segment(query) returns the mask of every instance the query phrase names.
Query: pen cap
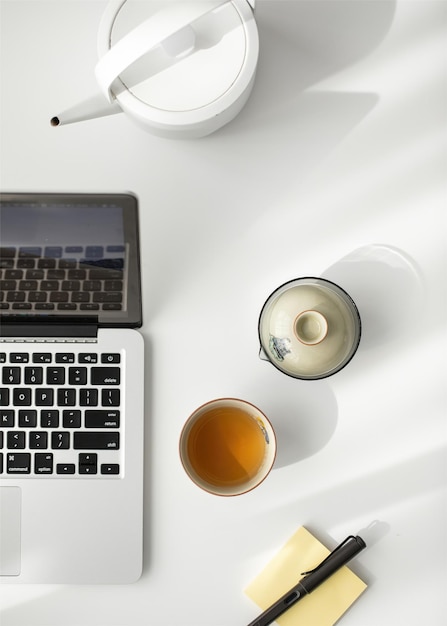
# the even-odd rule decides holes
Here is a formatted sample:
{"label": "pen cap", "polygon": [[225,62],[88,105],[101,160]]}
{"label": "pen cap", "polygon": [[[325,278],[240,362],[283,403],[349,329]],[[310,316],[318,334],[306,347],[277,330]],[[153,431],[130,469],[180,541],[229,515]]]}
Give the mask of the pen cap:
{"label": "pen cap", "polygon": [[322,583],[339,569],[347,563],[362,550],[367,546],[362,538],[358,536],[350,536],[341,544],[319,565],[299,582],[307,593],[311,593],[314,589]]}

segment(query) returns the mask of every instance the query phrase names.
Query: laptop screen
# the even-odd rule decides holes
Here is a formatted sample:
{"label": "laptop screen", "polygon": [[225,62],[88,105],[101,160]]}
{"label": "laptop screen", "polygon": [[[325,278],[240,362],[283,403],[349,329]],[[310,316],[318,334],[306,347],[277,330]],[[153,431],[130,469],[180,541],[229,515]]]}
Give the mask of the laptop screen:
{"label": "laptop screen", "polygon": [[77,194],[5,193],[0,195],[0,273],[1,289],[0,312],[3,319],[45,319],[50,323],[53,316],[89,317],[97,319],[99,327],[141,327],[141,302],[138,217],[137,199],[132,194]]}

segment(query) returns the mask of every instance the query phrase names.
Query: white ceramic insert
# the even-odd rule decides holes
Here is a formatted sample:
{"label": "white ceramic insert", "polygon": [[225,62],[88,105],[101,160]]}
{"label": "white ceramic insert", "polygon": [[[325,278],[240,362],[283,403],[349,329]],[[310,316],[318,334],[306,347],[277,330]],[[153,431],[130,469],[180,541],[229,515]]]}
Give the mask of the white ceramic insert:
{"label": "white ceramic insert", "polygon": [[283,372],[296,378],[315,379],[327,377],[337,372],[349,362],[357,350],[361,334],[361,324],[359,312],[351,297],[337,285],[324,279],[311,277],[293,280],[281,286],[270,295],[262,309],[259,320],[259,337],[261,345],[261,356],[269,361]]}

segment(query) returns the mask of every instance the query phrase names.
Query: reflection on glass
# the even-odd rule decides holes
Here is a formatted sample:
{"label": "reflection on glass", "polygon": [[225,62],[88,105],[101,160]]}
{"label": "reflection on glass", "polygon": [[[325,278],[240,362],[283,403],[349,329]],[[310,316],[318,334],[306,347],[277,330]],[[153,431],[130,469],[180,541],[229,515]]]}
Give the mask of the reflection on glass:
{"label": "reflection on glass", "polygon": [[126,310],[127,267],[128,249],[124,237],[122,208],[115,206],[107,206],[93,209],[89,206],[17,204],[2,205],[0,262],[2,298],[0,304],[2,313],[48,313],[85,315],[121,311]]}

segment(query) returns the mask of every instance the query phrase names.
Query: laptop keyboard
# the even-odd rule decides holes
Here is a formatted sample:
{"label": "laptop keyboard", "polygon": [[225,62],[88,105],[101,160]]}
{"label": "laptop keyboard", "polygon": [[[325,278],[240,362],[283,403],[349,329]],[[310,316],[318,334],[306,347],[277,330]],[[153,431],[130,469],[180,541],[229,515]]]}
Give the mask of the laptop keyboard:
{"label": "laptop keyboard", "polygon": [[97,353],[89,343],[84,350],[70,351],[56,347],[50,351],[26,351],[16,345],[13,351],[0,351],[0,474],[4,477],[10,476],[19,477],[119,477],[122,470],[121,446],[122,433],[120,408],[122,403],[122,353]]}
{"label": "laptop keyboard", "polygon": [[125,285],[125,246],[96,246],[0,247],[0,310],[14,312],[27,311],[57,311],[74,312],[118,311],[123,308]]}

